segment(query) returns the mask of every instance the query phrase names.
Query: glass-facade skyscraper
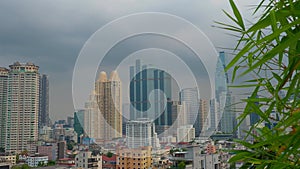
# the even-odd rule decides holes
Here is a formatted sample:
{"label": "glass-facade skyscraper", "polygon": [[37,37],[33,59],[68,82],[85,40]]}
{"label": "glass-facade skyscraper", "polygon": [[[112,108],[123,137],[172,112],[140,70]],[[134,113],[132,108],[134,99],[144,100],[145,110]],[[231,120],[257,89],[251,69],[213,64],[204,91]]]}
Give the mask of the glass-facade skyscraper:
{"label": "glass-facade skyscraper", "polygon": [[135,66],[130,66],[130,101],[131,105],[130,110],[130,120],[136,120],[139,118],[147,118],[154,121],[156,125],[172,125],[172,114],[171,116],[172,108],[172,91],[171,76],[164,71],[147,65],[141,65],[141,60],[136,60]]}
{"label": "glass-facade skyscraper", "polygon": [[44,74],[40,76],[40,93],[39,117],[39,128],[42,128],[44,126],[49,126],[50,119],[49,118],[49,83],[48,76]]}

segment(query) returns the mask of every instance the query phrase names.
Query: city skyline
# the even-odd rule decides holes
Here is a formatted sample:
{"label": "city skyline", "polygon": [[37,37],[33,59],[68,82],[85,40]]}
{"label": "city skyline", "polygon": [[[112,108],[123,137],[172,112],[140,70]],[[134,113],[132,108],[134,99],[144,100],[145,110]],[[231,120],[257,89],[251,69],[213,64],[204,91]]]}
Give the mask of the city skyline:
{"label": "city skyline", "polygon": [[[196,1],[190,1],[189,10],[182,8],[183,2],[178,0],[165,2],[159,1],[147,1],[142,3],[137,1],[116,3],[96,1],[87,2],[73,1],[69,5],[69,2],[59,2],[47,1],[42,3],[37,1],[29,1],[35,4],[34,7],[30,3],[17,1],[4,1],[0,2],[0,6],[2,13],[0,17],[3,26],[0,29],[0,41],[1,51],[0,56],[1,62],[1,66],[6,67],[10,64],[16,61],[25,62],[33,62],[41,67],[41,72],[45,72],[48,76],[51,82],[50,89],[50,116],[53,121],[64,118],[73,114],[74,108],[72,101],[72,75],[75,62],[80,50],[86,41],[94,32],[107,23],[119,17],[130,14],[147,11],[164,12],[180,16],[190,21],[200,28],[212,41],[215,47],[226,47],[230,43],[234,43],[231,37],[227,36],[221,31],[217,29],[212,29],[213,20],[224,20],[225,17],[220,10],[230,8],[226,1],[209,0],[200,2]],[[238,1],[238,5],[243,9],[243,15],[251,15],[247,10],[249,2]],[[129,44],[124,47],[128,49],[133,46]],[[106,9],[107,6],[111,6],[111,10]],[[69,11],[78,11],[71,14]],[[206,6],[210,6],[209,10]],[[170,3],[173,4],[171,8]]]}

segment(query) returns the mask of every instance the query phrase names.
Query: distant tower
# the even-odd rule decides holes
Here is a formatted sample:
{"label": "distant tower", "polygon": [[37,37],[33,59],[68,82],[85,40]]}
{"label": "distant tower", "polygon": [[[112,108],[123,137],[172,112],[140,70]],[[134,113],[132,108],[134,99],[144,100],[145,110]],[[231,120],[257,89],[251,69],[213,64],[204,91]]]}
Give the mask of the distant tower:
{"label": "distant tower", "polygon": [[[172,92],[171,75],[162,70],[145,65],[141,65],[141,61],[136,59],[136,65],[130,67],[130,104],[131,102],[130,119],[135,120],[139,118],[147,118],[154,121],[156,126],[161,126],[172,125],[172,113],[171,108]],[[151,91],[153,94],[153,98],[150,97]],[[165,99],[163,95],[165,95]]]}
{"label": "distant tower", "polygon": [[195,86],[195,88],[186,88],[181,90],[180,93],[180,101],[185,103],[186,112],[187,120],[187,124],[194,125],[195,129],[197,127],[193,124],[196,122],[199,111],[199,100],[200,102],[199,97],[198,90]]}
{"label": "distant tower", "polygon": [[40,76],[40,93],[39,117],[39,128],[42,128],[44,126],[49,126],[50,119],[49,118],[49,83],[48,76],[44,74]]}
{"label": "distant tower", "polygon": [[6,136],[6,130],[7,106],[7,101],[8,83],[8,74],[9,70],[1,67],[0,70],[0,148],[5,148]]}
{"label": "distant tower", "polygon": [[100,72],[99,77],[96,82],[95,86],[97,105],[98,103],[99,110],[101,114],[104,119],[105,123],[103,123],[101,127],[103,136],[101,139],[106,140],[110,140],[114,138],[122,137],[122,98],[121,93],[122,95],[121,86],[121,82],[117,72],[116,71],[112,71],[108,80],[105,72]]}
{"label": "distant tower", "polygon": [[208,116],[208,105],[207,100],[204,99],[200,99],[199,105],[199,109],[197,117],[197,119],[194,126],[195,126],[194,129],[195,127],[195,132],[196,136],[200,136],[200,134],[204,134],[200,132],[204,131],[203,132],[207,130]]}
{"label": "distant tower", "polygon": [[8,66],[10,67],[8,83],[9,88],[8,91],[8,101],[7,122],[6,120],[7,128],[7,133],[6,131],[7,139],[5,147],[6,152],[20,152],[26,149],[28,150],[28,145],[38,140],[38,124],[39,102],[39,82],[40,78],[38,70],[39,70],[39,67],[31,63],[21,64],[17,62],[12,65]]}

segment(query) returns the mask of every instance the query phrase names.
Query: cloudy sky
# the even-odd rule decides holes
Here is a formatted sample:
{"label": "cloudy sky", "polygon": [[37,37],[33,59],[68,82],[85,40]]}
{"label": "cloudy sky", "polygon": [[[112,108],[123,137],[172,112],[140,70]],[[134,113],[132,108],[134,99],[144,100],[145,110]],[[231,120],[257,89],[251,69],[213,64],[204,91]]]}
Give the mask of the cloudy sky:
{"label": "cloudy sky", "polygon": [[[74,109],[72,95],[72,78],[74,66],[77,58],[86,41],[99,29],[106,24],[120,17],[140,12],[160,12],[167,13],[181,17],[192,23],[202,30],[216,48],[221,47],[230,47],[235,44],[234,40],[229,36],[225,35],[224,31],[212,27],[214,21],[228,21],[221,11],[222,9],[229,10],[229,5],[227,0],[125,0],[102,0],[88,1],[66,0],[62,1],[54,0],[47,0],[43,1],[33,0],[0,0],[0,66],[6,67],[16,61],[23,62],[32,62],[40,66],[40,72],[49,75],[50,85],[50,116],[52,120],[65,119],[68,115],[72,116]],[[250,4],[241,0],[237,2],[244,15],[248,15],[247,10]],[[133,43],[138,41],[131,41],[129,46],[134,46]],[[126,44],[123,50],[126,51]]]}

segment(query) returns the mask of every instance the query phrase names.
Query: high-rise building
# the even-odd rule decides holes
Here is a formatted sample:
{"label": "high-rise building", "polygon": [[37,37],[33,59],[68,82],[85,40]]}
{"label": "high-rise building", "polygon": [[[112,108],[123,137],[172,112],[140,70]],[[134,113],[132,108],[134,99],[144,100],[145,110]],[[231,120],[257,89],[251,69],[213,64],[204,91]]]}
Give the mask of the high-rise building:
{"label": "high-rise building", "polygon": [[84,116],[85,110],[79,110],[75,112],[74,113],[74,126],[73,126],[75,131],[77,134],[78,138],[77,142],[80,142],[80,138],[84,133]]}
{"label": "high-rise building", "polygon": [[162,70],[146,65],[141,65],[141,60],[136,60],[136,65],[130,67],[130,104],[131,102],[130,119],[135,120],[139,118],[147,118],[154,121],[156,126],[172,125],[171,112],[172,89],[171,78],[169,74]]}
{"label": "high-rise building", "polygon": [[6,129],[7,105],[7,101],[8,83],[8,74],[9,70],[5,68],[0,68],[0,148],[5,148],[6,138]]}
{"label": "high-rise building", "polygon": [[91,138],[98,139],[103,139],[104,135],[104,132],[102,127],[104,122],[103,117],[100,117],[101,114],[100,113],[98,109],[97,99],[96,98],[96,94],[94,90],[93,93],[89,96],[89,101],[85,103],[84,123],[84,130],[87,136]]}
{"label": "high-rise building", "polygon": [[39,67],[31,63],[21,64],[17,62],[9,66],[10,68],[8,82],[8,98],[6,122],[6,143],[5,148],[6,152],[20,152],[26,149],[28,150],[27,146],[29,142],[32,143],[38,140],[38,124],[39,102],[39,82],[40,80],[38,71]]}
{"label": "high-rise building", "polygon": [[101,114],[100,117],[103,117],[105,122],[101,124],[101,128],[103,133],[100,135],[102,135],[100,139],[106,140],[110,140],[114,138],[122,137],[122,100],[121,81],[116,71],[112,71],[110,75],[110,78],[108,80],[106,73],[102,71],[100,73],[95,85],[96,98],[98,106],[98,109]]}
{"label": "high-rise building", "polygon": [[155,124],[151,121],[148,119],[138,119],[136,120],[128,121],[126,125],[126,141],[128,148],[137,148],[145,146],[151,146],[154,148],[158,148],[160,147],[158,137],[157,139],[157,135],[155,132]]}
{"label": "high-rise building", "polygon": [[180,126],[177,130],[177,142],[189,142],[193,140],[194,138],[195,140],[195,127],[194,129],[192,125],[187,125],[185,126]]}
{"label": "high-rise building", "polygon": [[177,128],[184,125],[187,125],[187,117],[185,105],[185,102],[175,101],[173,101],[172,104],[172,122],[173,126],[175,126]]}
{"label": "high-rise building", "polygon": [[49,126],[50,119],[49,118],[49,83],[48,76],[44,74],[40,76],[40,89],[39,111],[39,128],[42,128],[44,126]]}
{"label": "high-rise building", "polygon": [[231,134],[235,135],[235,129],[234,131],[236,124],[236,117],[235,106],[233,105],[234,101],[234,97],[231,92],[229,92],[224,96],[226,97],[226,101],[224,109],[224,112],[221,118],[220,123],[220,130],[224,133]]}
{"label": "high-rise building", "polygon": [[187,118],[187,123],[191,125],[194,125],[195,121],[196,123],[197,116],[199,112],[199,97],[198,90],[195,86],[195,88],[186,88],[181,90],[179,94],[180,96],[180,101],[185,103]]}
{"label": "high-rise building", "polygon": [[228,90],[228,86],[227,88],[229,82],[228,77],[228,73],[224,70],[226,66],[226,58],[225,52],[220,52],[219,55],[219,59],[217,63],[215,81],[215,89],[216,91],[215,96],[220,108],[219,107],[220,112],[222,115],[219,126],[219,130],[225,133],[231,134],[235,135],[234,130],[234,129],[236,125],[236,115],[234,103],[234,97],[232,96],[232,92]]}
{"label": "high-rise building", "polygon": [[196,136],[200,136],[200,134],[205,134],[200,132],[205,132],[207,130],[208,126],[207,126],[209,121],[208,118],[208,105],[207,100],[203,99],[200,99],[199,104],[199,109],[198,114],[196,119],[197,119],[194,125],[195,131]]}
{"label": "high-rise building", "polygon": [[211,99],[210,102],[210,129],[208,129],[212,132],[215,132],[216,131],[218,126],[218,122],[220,118],[220,114],[219,105],[217,101],[215,100],[217,99]]}

